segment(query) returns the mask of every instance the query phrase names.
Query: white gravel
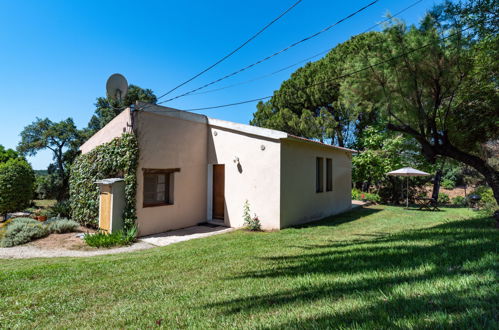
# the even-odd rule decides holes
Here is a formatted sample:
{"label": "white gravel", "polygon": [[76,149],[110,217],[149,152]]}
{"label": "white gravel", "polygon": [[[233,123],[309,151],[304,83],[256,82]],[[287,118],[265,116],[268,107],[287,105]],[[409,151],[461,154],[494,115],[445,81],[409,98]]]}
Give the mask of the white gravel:
{"label": "white gravel", "polygon": [[135,251],[147,249],[155,247],[156,246],[140,241],[130,246],[115,248],[84,251],[77,250],[57,249],[42,249],[38,247],[29,245],[24,245],[7,248],[0,248],[0,259],[13,259],[36,258],[70,257],[88,257],[102,255],[115,254]]}

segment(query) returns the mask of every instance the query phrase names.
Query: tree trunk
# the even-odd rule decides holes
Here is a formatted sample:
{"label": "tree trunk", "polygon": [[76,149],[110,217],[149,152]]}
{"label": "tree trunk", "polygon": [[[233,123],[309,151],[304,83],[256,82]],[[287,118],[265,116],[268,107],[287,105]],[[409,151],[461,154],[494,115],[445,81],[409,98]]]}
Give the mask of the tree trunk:
{"label": "tree trunk", "polygon": [[440,183],[442,175],[442,171],[441,170],[437,170],[437,171],[434,178],[434,182],[432,194],[432,198],[436,201],[438,200],[439,191],[440,187]]}
{"label": "tree trunk", "polygon": [[440,139],[436,139],[437,144],[439,140],[442,142],[436,145],[434,145],[428,142],[425,137],[411,127],[409,126],[399,126],[392,124],[388,124],[387,128],[391,130],[401,132],[409,135],[413,137],[421,144],[423,153],[428,160],[433,161],[437,155],[449,157],[472,167],[484,176],[487,183],[492,189],[496,201],[499,205],[499,173],[483,159],[479,157],[460,150],[450,143],[446,136],[439,136]]}

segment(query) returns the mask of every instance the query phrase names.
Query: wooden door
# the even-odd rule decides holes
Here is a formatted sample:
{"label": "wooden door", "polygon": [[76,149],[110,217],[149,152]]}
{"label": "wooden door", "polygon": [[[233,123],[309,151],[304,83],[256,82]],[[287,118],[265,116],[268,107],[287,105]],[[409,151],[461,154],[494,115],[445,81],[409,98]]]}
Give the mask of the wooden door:
{"label": "wooden door", "polygon": [[213,219],[224,219],[224,211],[225,205],[224,193],[225,171],[224,165],[213,165]]}
{"label": "wooden door", "polygon": [[109,232],[110,230],[111,203],[111,186],[105,185],[101,188],[100,199],[100,205],[99,224],[99,228],[105,231]]}

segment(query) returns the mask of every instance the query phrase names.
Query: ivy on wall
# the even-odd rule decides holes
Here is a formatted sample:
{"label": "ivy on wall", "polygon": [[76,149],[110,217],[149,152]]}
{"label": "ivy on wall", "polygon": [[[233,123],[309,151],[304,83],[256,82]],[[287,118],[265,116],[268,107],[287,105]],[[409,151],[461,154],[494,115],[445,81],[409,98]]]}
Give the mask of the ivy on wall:
{"label": "ivy on wall", "polygon": [[71,168],[70,183],[70,201],[72,214],[72,218],[84,226],[98,227],[99,197],[99,187],[94,182],[106,178],[120,177],[124,178],[125,184],[125,207],[123,216],[124,220],[125,228],[129,228],[135,224],[136,216],[136,173],[138,161],[138,144],[135,135],[131,133],[124,133],[122,136],[100,146],[85,154],[78,156]]}

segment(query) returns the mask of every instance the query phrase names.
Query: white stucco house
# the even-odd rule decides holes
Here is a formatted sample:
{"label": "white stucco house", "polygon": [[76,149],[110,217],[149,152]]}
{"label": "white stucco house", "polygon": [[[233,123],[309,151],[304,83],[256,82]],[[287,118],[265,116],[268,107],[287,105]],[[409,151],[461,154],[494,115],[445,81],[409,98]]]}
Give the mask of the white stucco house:
{"label": "white stucco house", "polygon": [[353,150],[325,144],[291,135],[284,132],[210,118],[202,115],[150,104],[138,104],[134,107],[126,109],[80,147],[81,153],[86,153],[99,145],[110,141],[128,131],[133,131],[137,136],[139,147],[139,161],[137,171],[137,221],[140,235],[147,235],[191,226],[207,221],[231,227],[243,227],[243,205],[247,199],[250,205],[252,215],[256,214],[265,230],[279,229],[304,223],[349,210],[351,206],[351,161]]}

